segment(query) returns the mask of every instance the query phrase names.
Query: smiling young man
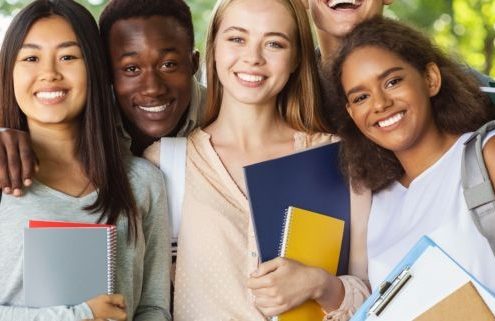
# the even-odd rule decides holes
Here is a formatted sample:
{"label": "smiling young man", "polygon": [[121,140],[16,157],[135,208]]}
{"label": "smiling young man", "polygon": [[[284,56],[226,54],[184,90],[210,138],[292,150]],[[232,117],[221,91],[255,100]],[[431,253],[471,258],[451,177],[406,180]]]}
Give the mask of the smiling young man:
{"label": "smiling young man", "polygon": [[163,136],[185,136],[197,125],[199,112],[202,108],[204,97],[204,90],[193,77],[199,66],[199,54],[194,48],[194,35],[191,15],[188,5],[182,0],[142,0],[138,1],[126,0],[113,0],[105,8],[100,17],[100,32],[107,49],[112,76],[115,95],[121,110],[124,127],[132,139],[131,149],[134,154],[141,155],[143,150],[154,141]]}
{"label": "smiling young man", "polygon": [[[194,48],[194,34],[190,9],[183,0],[112,0],[105,8],[100,18],[100,33],[107,51],[108,64],[111,71],[115,96],[121,112],[123,126],[122,137],[127,140],[134,155],[141,155],[143,150],[154,141],[164,136],[185,136],[198,125],[198,117],[204,103],[205,90],[196,80],[194,76],[199,64],[199,54]],[[21,194],[22,185],[30,185],[35,166],[35,156],[32,151],[28,133],[3,128],[0,132],[0,186],[4,193]]]}
{"label": "smiling young man", "polygon": [[394,0],[301,0],[309,11],[316,32],[322,63],[330,62],[340,48],[343,38],[358,24],[375,16],[382,14],[385,5],[391,4]]}

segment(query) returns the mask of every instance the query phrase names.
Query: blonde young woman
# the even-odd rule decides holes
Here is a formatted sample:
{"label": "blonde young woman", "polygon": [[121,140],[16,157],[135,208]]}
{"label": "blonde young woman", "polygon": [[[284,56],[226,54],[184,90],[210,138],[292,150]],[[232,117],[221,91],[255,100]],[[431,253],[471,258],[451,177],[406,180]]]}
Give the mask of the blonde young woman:
{"label": "blonde young woman", "polygon": [[[175,286],[174,320],[264,320],[296,306],[308,299],[314,299],[328,312],[339,307],[343,298],[344,288],[341,280],[319,269],[302,265],[294,261],[278,258],[258,266],[258,258],[242,169],[246,165],[285,155],[321,142],[336,139],[332,136],[317,133],[325,128],[317,111],[319,90],[311,34],[305,10],[300,0],[222,0],[216,4],[207,39],[206,57],[208,89],[206,110],[203,125],[188,137],[185,188],[180,231]],[[146,157],[159,164],[160,146],[158,141],[145,152]]]}

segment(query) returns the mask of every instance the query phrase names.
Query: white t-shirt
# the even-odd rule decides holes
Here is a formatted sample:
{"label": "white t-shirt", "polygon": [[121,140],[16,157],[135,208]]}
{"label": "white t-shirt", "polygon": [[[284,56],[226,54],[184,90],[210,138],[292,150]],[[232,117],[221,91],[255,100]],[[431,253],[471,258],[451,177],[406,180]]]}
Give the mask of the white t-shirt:
{"label": "white t-shirt", "polygon": [[[405,187],[398,182],[394,182],[386,189],[374,194],[368,225],[368,274],[373,290],[379,285],[394,267],[423,235],[427,235],[431,238],[471,274],[490,289],[495,292],[495,258],[487,241],[477,229],[469,213],[465,200],[461,184],[461,160],[464,143],[471,134],[464,134],[458,140],[439,160],[412,181],[409,187]],[[493,131],[489,137],[494,136]]]}

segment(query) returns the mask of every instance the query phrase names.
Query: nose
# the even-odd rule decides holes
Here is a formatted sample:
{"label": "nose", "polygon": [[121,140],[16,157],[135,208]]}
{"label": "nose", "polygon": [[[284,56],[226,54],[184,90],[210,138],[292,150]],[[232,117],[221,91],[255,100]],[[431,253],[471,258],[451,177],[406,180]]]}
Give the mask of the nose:
{"label": "nose", "polygon": [[376,112],[381,112],[386,110],[393,105],[393,101],[386,92],[385,92],[381,90],[377,90],[374,94],[373,102],[373,106]]}
{"label": "nose", "polygon": [[55,81],[60,80],[63,78],[58,68],[57,63],[55,60],[51,60],[47,59],[41,63],[40,68],[40,74],[39,76],[40,80],[45,81],[51,82]]}
{"label": "nose", "polygon": [[244,62],[250,65],[262,65],[265,61],[261,44],[256,43],[252,43],[245,47],[243,61],[244,59]]}
{"label": "nose", "polygon": [[142,82],[142,94],[146,96],[156,97],[165,94],[167,91],[167,87],[166,82],[161,76],[158,71],[152,70],[144,73],[144,78]]}

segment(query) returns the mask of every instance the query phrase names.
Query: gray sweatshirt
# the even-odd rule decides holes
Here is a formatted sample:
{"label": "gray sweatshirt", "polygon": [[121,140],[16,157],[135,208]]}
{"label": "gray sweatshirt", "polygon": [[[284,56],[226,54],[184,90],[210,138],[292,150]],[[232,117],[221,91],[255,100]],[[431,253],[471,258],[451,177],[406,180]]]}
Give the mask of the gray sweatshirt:
{"label": "gray sweatshirt", "polygon": [[[127,221],[122,217],[117,224],[117,276],[116,292],[125,296],[128,320],[172,320],[169,311],[169,294],[170,238],[164,181],[162,174],[159,170],[145,160],[132,157],[126,162],[128,176],[136,201],[139,213],[137,242],[127,243]],[[92,204],[96,198],[96,192],[77,198],[64,194],[38,182],[34,181],[23,197],[17,198],[6,194],[2,195],[0,203],[0,321],[38,321],[51,320],[70,321],[94,318],[86,302],[73,306],[63,306],[43,308],[28,308],[24,306],[23,277],[23,231],[29,219],[44,220],[58,220],[78,222],[95,222],[98,216],[82,210],[84,206]]]}

